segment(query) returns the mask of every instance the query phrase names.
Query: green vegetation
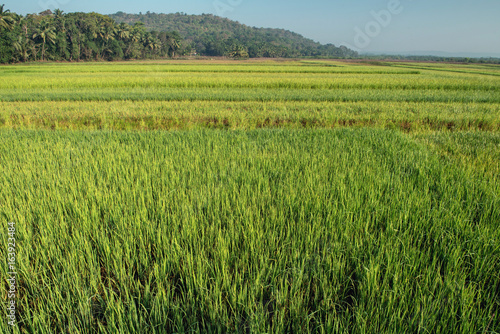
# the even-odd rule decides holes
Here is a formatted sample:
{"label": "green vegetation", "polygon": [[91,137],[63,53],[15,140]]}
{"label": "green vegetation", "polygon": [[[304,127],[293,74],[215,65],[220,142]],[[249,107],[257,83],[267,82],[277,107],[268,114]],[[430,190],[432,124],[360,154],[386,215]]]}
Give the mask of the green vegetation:
{"label": "green vegetation", "polygon": [[[31,14],[24,17],[4,9],[4,4],[0,8],[0,63],[8,63],[44,60],[59,61],[153,59],[186,55],[225,56],[240,59],[251,57],[288,57],[319,56],[333,58],[350,58],[358,55],[345,47],[338,48],[332,45],[321,45],[292,32],[276,29],[263,29],[251,28],[232,21],[211,15],[191,16],[176,14],[167,15],[147,14],[148,20],[143,20],[141,15],[118,14],[107,16],[95,13],[63,13],[60,9],[54,12],[47,10],[38,14]],[[147,24],[151,15],[163,22],[154,30]]]}
{"label": "green vegetation", "polygon": [[397,55],[374,55],[376,56],[363,55],[362,58],[366,60],[370,59],[373,60],[380,60],[391,61],[398,60],[422,62],[449,62],[453,63],[476,64],[500,64],[500,58],[496,57],[478,57],[474,58],[470,57],[434,56],[430,55],[426,56],[419,56]]}
{"label": "green vegetation", "polygon": [[0,112],[0,127],[20,129],[147,129],[151,130],[208,128],[251,129],[264,127],[283,128],[365,126],[380,128],[397,128],[407,131],[446,130],[482,130],[497,131],[500,127],[500,67],[451,65],[443,66],[418,64],[388,63],[371,64],[321,61],[259,62],[255,61],[231,62],[158,61],[125,63],[16,65],[0,67],[0,99],[3,103]]}
{"label": "green vegetation", "polygon": [[181,38],[176,31],[147,32],[143,25],[139,23],[131,26],[124,23],[118,24],[107,16],[95,13],[70,13],[66,14],[57,9],[53,14],[50,10],[37,14],[32,14],[25,17],[9,12],[3,12],[3,5],[0,9],[0,63],[36,61],[40,60],[69,61],[140,59],[158,58],[175,55],[180,48]]}
{"label": "green vegetation", "polygon": [[[263,131],[248,132],[209,132],[85,133],[2,131],[1,145],[2,221],[17,221],[20,272],[22,327],[29,332],[95,330],[115,332],[239,332],[348,332],[480,332],[498,329],[500,255],[499,240],[500,205],[498,181],[485,184],[483,174],[462,168],[402,134],[389,131],[361,130]],[[500,136],[476,134],[475,141],[494,140],[498,151]]]}
{"label": "green vegetation", "polygon": [[183,13],[165,14],[148,13],[144,14],[130,14],[120,12],[108,16],[119,22],[124,22],[130,24],[143,23],[146,28],[153,31],[164,30],[176,30],[183,38],[186,52],[209,56],[225,56],[242,49],[252,57],[282,57],[286,58],[301,57],[350,58],[357,57],[357,53],[343,46],[337,47],[331,44],[323,45],[293,32],[282,29],[260,28],[252,27],[224,18],[209,14],[197,15],[188,15]]}
{"label": "green vegetation", "polygon": [[[10,328],[7,318],[8,266],[0,266],[1,333],[465,333],[500,333],[500,66],[474,65],[319,61],[166,61],[58,64],[23,64],[0,67],[0,228],[7,232],[8,223],[15,222],[17,249],[16,303],[17,329]],[[6,264],[8,233],[1,232],[0,256]]]}
{"label": "green vegetation", "polygon": [[500,127],[500,107],[496,104],[472,103],[376,102],[270,102],[193,101],[109,101],[105,102],[85,101],[46,101],[14,102],[3,103],[0,112],[0,128],[27,129],[64,129],[151,130],[180,130],[210,128],[223,129],[290,128],[315,128],[360,127],[399,129],[408,132],[436,130],[474,130],[497,131]]}
{"label": "green vegetation", "polygon": [[30,14],[24,17],[6,10],[3,4],[0,8],[0,63],[11,63],[33,61],[73,61],[153,59],[181,56],[227,57],[236,59],[259,58],[302,58],[388,60],[424,61],[500,64],[500,58],[439,57],[433,56],[419,56],[361,55],[345,46],[323,45],[289,30],[251,27],[225,18],[209,14],[197,15],[188,15],[183,13],[167,14],[145,13],[147,14],[129,14],[121,12],[109,15],[103,15],[95,13],[65,13],[60,10],[51,11],[47,10],[38,14]]}

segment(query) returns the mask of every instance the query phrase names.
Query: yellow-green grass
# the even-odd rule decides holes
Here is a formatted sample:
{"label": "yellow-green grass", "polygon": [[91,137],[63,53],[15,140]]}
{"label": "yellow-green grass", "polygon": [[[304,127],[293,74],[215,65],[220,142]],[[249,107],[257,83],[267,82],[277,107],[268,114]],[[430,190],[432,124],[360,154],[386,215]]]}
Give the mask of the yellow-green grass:
{"label": "yellow-green grass", "polygon": [[156,100],[162,101],[177,100],[264,101],[382,101],[429,102],[465,102],[500,103],[500,78],[468,74],[455,74],[437,75],[433,73],[417,74],[301,73],[227,73],[163,72],[163,67],[175,72],[175,65],[166,64],[138,72],[134,72],[137,66],[124,64],[121,68],[122,72],[70,73],[55,72],[22,74],[4,72],[0,88],[0,101],[67,101]]}
{"label": "yellow-green grass", "polygon": [[46,101],[24,102],[2,102],[0,114],[0,127],[18,129],[74,129],[143,130],[158,130],[214,128],[226,129],[285,128],[324,128],[349,127],[397,128],[406,131],[449,130],[466,130],[497,131],[500,127],[500,105],[484,103],[402,102],[384,101],[344,102],[274,101],[265,102],[251,101],[149,101]]}
{"label": "yellow-green grass", "polygon": [[[0,229],[0,258],[7,263],[8,222],[16,223],[17,258],[16,295],[17,328],[11,329],[5,316],[0,317],[0,333],[500,333],[500,66],[415,63],[308,61],[210,61],[206,60],[60,64],[47,63],[0,66]],[[2,314],[6,315],[8,266],[0,266],[0,297]]]}
{"label": "yellow-green grass", "polygon": [[0,66],[0,70],[5,73],[15,74],[44,73],[83,73],[124,72],[200,72],[215,73],[219,72],[226,73],[370,73],[374,74],[378,73],[382,74],[386,73],[417,74],[421,72],[417,70],[393,68],[386,66],[382,68],[373,66],[369,64],[364,64],[333,62],[285,61],[286,62],[266,61],[235,62],[227,61],[151,61],[139,62],[135,61],[133,62],[93,63],[73,63],[69,64],[37,63],[4,66]]}
{"label": "yellow-green grass", "polygon": [[[390,130],[350,129],[324,130],[293,130],[146,132],[0,131],[0,223],[17,222],[18,307],[18,332],[37,333],[194,333],[419,333],[493,333],[499,331],[500,289],[500,182],[475,166],[493,163],[484,155],[475,155],[472,166],[460,158],[462,147],[476,147],[498,155],[499,135],[492,133],[411,136]],[[0,332],[9,332],[5,317],[0,318]],[[0,285],[0,294],[5,302],[7,285]],[[6,282],[6,267],[1,266],[1,280]],[[1,233],[0,243],[7,244],[7,233]],[[6,248],[1,248],[0,257],[6,258]]]}
{"label": "yellow-green grass", "polygon": [[[306,61],[274,62],[269,61],[229,62],[214,61],[192,62],[156,61],[156,62],[53,64],[37,64],[0,67],[0,126],[4,128],[117,129],[187,129],[208,127],[242,129],[252,129],[258,127],[311,127],[362,126],[400,128],[405,131],[419,129],[484,130],[497,130],[500,117],[500,77],[493,75],[500,73],[500,66],[415,63],[355,63],[324,61]],[[412,66],[422,67],[419,71],[410,70]]]}

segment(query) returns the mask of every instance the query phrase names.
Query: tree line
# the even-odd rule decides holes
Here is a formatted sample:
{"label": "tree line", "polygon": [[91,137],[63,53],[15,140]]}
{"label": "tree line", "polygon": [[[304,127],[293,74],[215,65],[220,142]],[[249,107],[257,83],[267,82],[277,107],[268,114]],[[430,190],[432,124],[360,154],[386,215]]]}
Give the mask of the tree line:
{"label": "tree line", "polygon": [[138,22],[132,25],[125,23],[118,24],[111,17],[95,13],[65,13],[60,10],[50,11],[24,16],[11,12],[0,5],[0,63],[35,61],[41,60],[62,61],[116,60],[156,58],[169,56],[173,58],[180,49],[182,40],[178,33],[174,31],[148,31],[142,23]]}
{"label": "tree line", "polygon": [[184,52],[188,54],[196,54],[206,56],[261,57],[278,58],[300,58],[304,57],[321,58],[355,58],[359,55],[354,51],[342,46],[338,47],[332,44],[323,45],[293,32],[283,29],[260,28],[252,27],[224,18],[210,14],[190,15],[183,13],[164,14],[152,13],[129,14],[122,12],[108,15],[118,22],[124,22],[131,24],[142,21],[149,30],[157,30],[161,29],[178,31],[184,40],[183,47]]}
{"label": "tree line", "polygon": [[360,55],[344,46],[337,47],[331,44],[322,45],[288,30],[250,27],[231,20],[209,14],[197,15],[188,15],[183,13],[167,14],[145,13],[147,14],[128,14],[121,12],[107,16],[95,13],[65,13],[60,10],[50,11],[23,16],[11,12],[0,5],[0,63],[7,63],[45,60],[56,61],[77,61],[147,59],[188,55],[213,56],[224,56],[236,58],[261,57],[306,58],[353,58],[371,60],[400,60],[500,64],[500,58],[480,58],[417,56]]}
{"label": "tree line", "polygon": [[127,14],[120,12],[109,16],[96,13],[65,13],[60,10],[51,11],[47,10],[38,14],[20,15],[11,12],[0,5],[0,63],[36,61],[75,61],[149,59],[188,55],[211,56],[223,56],[235,58],[264,57],[280,57],[351,58],[358,57],[357,53],[345,47],[337,47],[331,44],[322,45],[293,32],[281,29],[270,29],[249,27],[234,21],[209,14],[198,15],[174,14]]}
{"label": "tree line", "polygon": [[404,61],[427,62],[436,62],[455,63],[478,64],[500,64],[500,58],[494,57],[484,57],[480,58],[468,57],[452,57],[434,56],[430,55],[426,56],[420,56],[398,55],[363,55],[362,58],[366,60],[393,61]]}

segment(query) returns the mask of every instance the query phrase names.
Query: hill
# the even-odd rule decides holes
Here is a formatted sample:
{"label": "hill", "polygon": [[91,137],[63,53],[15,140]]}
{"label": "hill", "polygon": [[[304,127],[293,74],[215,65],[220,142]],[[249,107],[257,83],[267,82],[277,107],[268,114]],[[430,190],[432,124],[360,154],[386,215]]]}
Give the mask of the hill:
{"label": "hill", "polygon": [[183,53],[188,53],[210,56],[223,56],[233,52],[247,52],[250,57],[312,57],[345,58],[357,57],[357,53],[343,46],[337,47],[331,44],[323,45],[294,32],[282,29],[260,28],[252,27],[224,18],[210,14],[196,15],[188,15],[183,13],[167,14],[160,14],[147,12],[146,14],[128,14],[121,11],[115,14],[107,15],[119,23],[125,22],[131,25],[141,21],[148,31],[177,31],[183,39]]}

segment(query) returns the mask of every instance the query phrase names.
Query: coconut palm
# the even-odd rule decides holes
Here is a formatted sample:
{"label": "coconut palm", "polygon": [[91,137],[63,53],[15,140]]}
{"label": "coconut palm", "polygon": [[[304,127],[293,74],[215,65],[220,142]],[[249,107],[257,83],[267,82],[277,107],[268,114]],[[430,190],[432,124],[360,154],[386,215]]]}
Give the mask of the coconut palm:
{"label": "coconut palm", "polygon": [[102,46],[101,57],[104,58],[105,54],[112,52],[109,48],[109,42],[115,39],[116,29],[114,24],[112,23],[107,23],[105,24],[100,26],[97,32],[98,37],[100,38],[102,42]]}
{"label": "coconut palm", "polygon": [[54,14],[54,18],[57,19],[61,18],[64,15],[62,10],[58,9],[55,9]]}
{"label": "coconut palm", "polygon": [[114,25],[112,24],[104,24],[106,25],[102,25],[97,32],[98,35],[101,39],[102,40],[106,42],[106,46],[108,44],[110,40],[114,40],[115,32],[116,34],[116,29]]}
{"label": "coconut palm", "polygon": [[178,37],[174,35],[170,35],[167,40],[167,43],[172,53],[172,57],[175,57],[175,53],[180,47],[179,39]]}
{"label": "coconut palm", "polygon": [[29,46],[26,40],[23,36],[18,36],[16,40],[14,41],[13,46],[19,55],[20,59],[25,62],[28,60],[29,56]]}
{"label": "coconut palm", "polygon": [[144,47],[144,48],[152,50],[154,49],[154,40],[152,36],[148,33],[147,34],[143,36],[142,43],[142,44]]}
{"label": "coconut palm", "polygon": [[244,46],[240,45],[233,45],[231,49],[232,49],[232,51],[228,53],[230,57],[240,59],[245,59],[249,57],[249,55]]}
{"label": "coconut palm", "polygon": [[125,53],[127,55],[129,55],[136,44],[142,40],[142,33],[140,30],[134,29],[133,29],[129,36],[130,41],[127,49]]}
{"label": "coconut palm", "polygon": [[127,41],[130,37],[131,34],[130,33],[129,26],[125,23],[121,23],[116,30],[116,33],[117,37],[123,41]]}
{"label": "coconut palm", "polygon": [[15,24],[15,21],[10,10],[4,10],[4,4],[3,4],[1,5],[0,6],[0,30],[4,29],[8,30],[12,30]]}
{"label": "coconut palm", "polygon": [[38,28],[34,34],[33,35],[33,39],[41,39],[42,41],[42,50],[41,57],[42,61],[44,60],[45,48],[46,43],[48,42],[54,44],[56,38],[55,27],[50,24],[50,22],[44,20],[40,24]]}
{"label": "coconut palm", "polygon": [[64,33],[66,32],[65,23],[65,18],[62,10],[58,9],[57,8],[54,12],[54,18],[56,23],[56,27],[58,32]]}

